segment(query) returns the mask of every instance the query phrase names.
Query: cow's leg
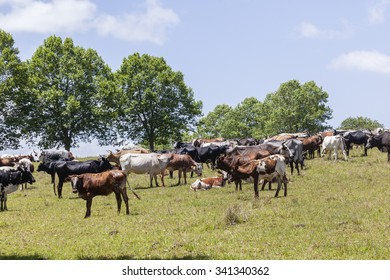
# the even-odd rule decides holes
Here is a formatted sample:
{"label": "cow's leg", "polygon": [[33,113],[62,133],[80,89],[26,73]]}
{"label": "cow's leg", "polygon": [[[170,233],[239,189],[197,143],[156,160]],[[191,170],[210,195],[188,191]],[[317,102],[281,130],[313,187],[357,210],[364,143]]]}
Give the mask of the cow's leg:
{"label": "cow's leg", "polygon": [[187,175],[186,177],[187,172],[184,170],[182,171],[184,179],[184,184],[187,184],[187,179],[186,181]]}
{"label": "cow's leg", "polygon": [[267,180],[263,179],[262,187],[261,190],[263,191],[267,182],[269,182]]}
{"label": "cow's leg", "polygon": [[7,204],[7,194],[4,194],[4,210],[7,211],[8,211]]}
{"label": "cow's leg", "polygon": [[294,166],[294,162],[292,161],[290,161],[290,163],[291,175],[293,175]]}
{"label": "cow's leg", "polygon": [[259,198],[259,194],[258,187],[259,176],[254,176],[254,196],[255,198]]}
{"label": "cow's leg", "polygon": [[388,162],[390,162],[390,147],[387,147],[388,153]]}
{"label": "cow's leg", "polygon": [[347,152],[346,154],[345,150],[343,150],[343,153],[345,161],[348,161]]}
{"label": "cow's leg", "polygon": [[169,173],[170,178],[172,179],[173,177],[173,171],[170,170]]}
{"label": "cow's leg", "polygon": [[[180,185],[181,181],[182,174],[182,170],[179,169],[178,172],[178,181],[177,185]],[[186,180],[185,181],[186,183]]]}
{"label": "cow's leg", "polygon": [[121,194],[118,190],[117,192],[116,190],[115,195],[117,203],[117,213],[120,214],[122,201]]}
{"label": "cow's leg", "polygon": [[[275,195],[275,197],[278,197],[279,192],[281,188],[282,182],[281,184],[281,180],[279,176],[277,176],[277,181],[278,185]],[[285,191],[286,193],[286,190]]]}
{"label": "cow's leg", "polygon": [[93,197],[87,197],[86,202],[86,209],[87,207],[86,213],[84,218],[88,218],[91,214],[92,198]]}
{"label": "cow's leg", "polygon": [[126,208],[126,215],[129,215],[130,214],[128,200],[129,200],[128,197],[126,190],[126,188],[123,188],[121,192],[123,200],[124,200]]}
{"label": "cow's leg", "polygon": [[[161,173],[161,177],[162,187],[165,187],[164,178],[164,173],[165,171]],[[156,185],[158,186],[157,181],[157,177],[155,174]]]}
{"label": "cow's leg", "polygon": [[367,156],[367,149],[364,143],[364,156]]}
{"label": "cow's leg", "polygon": [[284,196],[287,196],[287,183],[284,182],[283,185],[284,183]]}
{"label": "cow's leg", "polygon": [[57,189],[58,193],[58,198],[62,198],[62,189],[64,181],[65,178],[59,177]]}
{"label": "cow's leg", "polygon": [[0,201],[1,201],[0,205],[1,203],[0,210],[0,211],[4,211],[4,199],[5,195],[3,192],[1,195]]}
{"label": "cow's leg", "polygon": [[55,173],[53,174],[51,174],[51,182],[53,185],[53,189],[55,196],[57,196],[56,192],[55,181]]}

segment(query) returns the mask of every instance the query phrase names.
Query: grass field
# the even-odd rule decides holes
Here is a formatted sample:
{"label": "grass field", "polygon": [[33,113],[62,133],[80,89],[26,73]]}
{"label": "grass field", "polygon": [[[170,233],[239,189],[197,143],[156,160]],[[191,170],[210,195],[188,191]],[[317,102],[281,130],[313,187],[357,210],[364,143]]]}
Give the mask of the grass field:
{"label": "grass field", "polygon": [[[83,219],[86,209],[85,202],[71,192],[70,182],[64,185],[63,200],[54,196],[49,174],[33,172],[37,182],[26,190],[8,195],[8,211],[0,213],[0,230],[1,236],[0,259],[53,259],[57,260],[92,259],[220,259],[325,260],[364,259],[390,259],[390,239],[388,235],[390,224],[390,165],[387,161],[387,155],[375,149],[368,152],[369,156],[363,158],[361,149],[352,151],[348,162],[342,161],[334,162],[321,157],[306,161],[307,167],[300,176],[291,176],[287,197],[273,198],[276,186],[270,191],[262,191],[258,200],[253,199],[253,185],[248,183],[244,184],[242,192],[236,192],[232,184],[220,189],[194,192],[188,186],[195,178],[189,179],[187,185],[175,186],[177,178],[172,179],[166,178],[166,188],[149,188],[148,175],[129,175],[129,181],[142,200],[136,200],[129,190],[130,216],[125,215],[123,204],[121,213],[117,215],[115,196],[94,197],[91,218]],[[217,173],[205,168],[205,176]]]}

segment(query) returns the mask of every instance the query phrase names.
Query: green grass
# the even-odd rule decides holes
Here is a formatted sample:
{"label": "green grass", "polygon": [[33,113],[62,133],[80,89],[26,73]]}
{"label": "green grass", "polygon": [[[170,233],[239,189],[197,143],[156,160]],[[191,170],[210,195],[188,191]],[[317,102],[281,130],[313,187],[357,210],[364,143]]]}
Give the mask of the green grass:
{"label": "green grass", "polygon": [[[83,219],[86,210],[85,202],[72,193],[69,182],[64,185],[62,200],[54,196],[49,174],[35,172],[36,183],[27,190],[19,191],[8,196],[8,211],[0,213],[0,228],[1,236],[0,259],[177,259],[270,259],[274,260],[291,259],[301,260],[346,259],[390,259],[390,241],[388,234],[390,223],[390,165],[387,161],[387,155],[371,149],[368,157],[361,157],[361,150],[351,151],[350,160],[334,162],[322,157],[306,161],[307,167],[300,176],[291,176],[287,197],[274,198],[276,183],[271,191],[262,191],[258,200],[253,199],[253,185],[248,183],[244,184],[242,192],[236,192],[233,184],[220,189],[194,192],[188,186],[196,178],[188,178],[188,185],[174,186],[177,178],[165,180],[167,187],[149,188],[148,175],[130,175],[129,181],[142,200],[136,200],[129,190],[130,204],[130,216],[125,215],[123,204],[121,213],[117,215],[115,196],[94,197],[91,218]],[[217,173],[206,169],[205,175],[213,175]]]}

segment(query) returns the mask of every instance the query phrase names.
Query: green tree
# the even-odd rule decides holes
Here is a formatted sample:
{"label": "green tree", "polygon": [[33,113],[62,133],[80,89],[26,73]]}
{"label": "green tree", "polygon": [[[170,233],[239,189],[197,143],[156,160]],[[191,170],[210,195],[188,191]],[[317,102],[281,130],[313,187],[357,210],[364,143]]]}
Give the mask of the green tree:
{"label": "green tree", "polygon": [[198,124],[196,136],[202,138],[210,138],[223,137],[227,137],[226,132],[226,123],[228,119],[230,120],[233,113],[233,108],[228,105],[224,104],[220,104],[215,107],[213,111],[209,112],[206,116],[200,119]]}
{"label": "green tree", "polygon": [[185,132],[192,129],[196,123],[197,117],[201,115],[202,101],[195,101],[193,91],[185,84],[183,75],[180,71],[175,72],[169,67],[164,59],[151,56],[146,54],[142,55],[136,53],[124,59],[120,68],[115,74],[117,84],[119,87],[121,98],[118,104],[119,117],[116,126],[118,134],[123,138],[128,138],[143,144],[147,144],[151,150],[154,150],[156,145],[167,145],[178,139],[181,139],[181,135]]}
{"label": "green tree", "polygon": [[385,125],[381,124],[376,120],[372,120],[369,118],[360,116],[358,117],[350,117],[342,121],[341,125],[340,125],[339,129],[348,130],[361,130],[365,129],[369,130],[373,130],[380,127],[383,128],[384,126]]}
{"label": "green tree", "polygon": [[261,117],[262,107],[262,103],[252,96],[251,98],[244,99],[240,104],[233,108],[225,104],[216,106],[214,110],[200,120],[198,128],[198,136],[206,138],[222,137],[230,139],[249,137],[260,137],[262,129],[262,121]]}
{"label": "green tree", "polygon": [[76,147],[79,142],[88,142],[95,138],[103,140],[113,133],[107,127],[107,122],[114,112],[107,109],[114,98],[115,86],[111,70],[104,62],[97,52],[91,49],[86,49],[74,45],[72,39],[67,38],[63,41],[60,37],[51,36],[36,50],[28,64],[30,89],[34,96],[36,105],[31,112],[30,119],[26,133],[29,133],[30,141],[35,138],[39,139],[38,146],[45,148],[62,146],[69,151],[71,147]]}
{"label": "green tree", "polygon": [[11,35],[0,29],[0,128],[1,132],[0,137],[0,150],[10,148],[14,149],[19,147],[22,135],[21,132],[21,127],[24,123],[26,119],[26,111],[32,101],[25,97],[26,95],[24,90],[27,79],[26,66],[18,57],[19,52],[17,48],[14,47],[14,41]]}
{"label": "green tree", "polygon": [[312,81],[306,83],[302,85],[296,80],[291,80],[282,84],[276,92],[267,95],[263,103],[263,117],[265,128],[265,133],[269,135],[273,135],[285,132],[299,132],[306,131],[313,133],[323,130],[325,127],[325,122],[332,118],[332,111],[327,105],[328,93],[318,86]]}

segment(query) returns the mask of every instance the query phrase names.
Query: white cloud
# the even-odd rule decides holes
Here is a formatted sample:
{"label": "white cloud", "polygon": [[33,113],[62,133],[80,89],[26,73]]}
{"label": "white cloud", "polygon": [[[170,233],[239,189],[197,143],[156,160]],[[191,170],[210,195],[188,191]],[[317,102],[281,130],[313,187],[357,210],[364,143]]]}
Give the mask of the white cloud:
{"label": "white cloud", "polygon": [[345,20],[341,20],[341,22],[342,26],[340,30],[328,29],[322,29],[318,27],[312,23],[308,22],[301,22],[295,29],[295,30],[301,37],[308,38],[323,39],[327,40],[336,39],[340,39],[348,37],[352,31],[352,28],[349,23]]}
{"label": "white cloud", "polygon": [[148,41],[160,44],[164,43],[166,28],[176,25],[179,21],[179,17],[175,14],[173,10],[164,8],[160,6],[157,0],[146,0],[146,12],[142,13],[128,13],[119,17],[105,14],[98,17],[96,23],[98,33],[104,36],[111,35],[119,39],[130,41]]}
{"label": "white cloud", "polygon": [[385,21],[385,14],[388,4],[390,4],[390,1],[386,0],[382,0],[373,6],[370,7],[368,13],[369,11],[369,22],[372,24],[376,24],[381,23]]}
{"label": "white cloud", "polygon": [[129,41],[146,41],[154,43],[161,44],[166,40],[166,32],[169,27],[176,25],[179,21],[178,15],[172,10],[161,6],[158,0],[145,0],[145,12],[139,12],[134,11],[117,15],[98,13],[98,8],[92,0],[51,0],[47,1],[35,0],[0,0],[0,7],[4,11],[0,13],[0,27],[8,32],[27,32],[49,34],[59,32],[79,32],[95,30],[99,34],[103,36],[112,36],[119,39]]}
{"label": "white cloud", "polygon": [[376,51],[354,51],[342,55],[332,60],[329,66],[333,69],[348,69],[364,71],[368,71],[383,74],[390,75],[390,56]]}
{"label": "white cloud", "polygon": [[88,22],[92,19],[96,9],[95,5],[88,0],[55,0],[47,2],[32,0],[1,0],[0,5],[7,5],[11,8],[8,13],[0,13],[0,26],[5,30],[9,32],[21,32],[50,33],[60,31],[65,31],[69,32],[88,29]]}

